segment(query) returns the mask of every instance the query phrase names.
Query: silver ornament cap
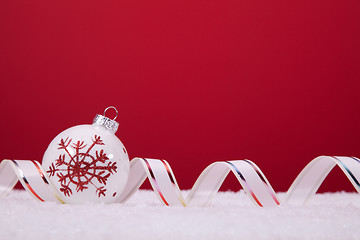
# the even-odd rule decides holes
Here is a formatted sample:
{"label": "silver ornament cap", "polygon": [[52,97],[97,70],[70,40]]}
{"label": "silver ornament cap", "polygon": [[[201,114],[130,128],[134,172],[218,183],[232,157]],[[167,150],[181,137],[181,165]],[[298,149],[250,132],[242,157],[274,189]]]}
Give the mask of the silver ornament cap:
{"label": "silver ornament cap", "polygon": [[[116,108],[112,106],[108,106],[104,111],[103,115],[97,114],[94,119],[93,121],[93,125],[97,125],[105,127],[108,130],[114,133],[118,130],[119,123],[114,120],[118,117],[118,112]],[[116,116],[112,119],[106,117],[106,112],[110,109],[114,109],[116,113]]]}

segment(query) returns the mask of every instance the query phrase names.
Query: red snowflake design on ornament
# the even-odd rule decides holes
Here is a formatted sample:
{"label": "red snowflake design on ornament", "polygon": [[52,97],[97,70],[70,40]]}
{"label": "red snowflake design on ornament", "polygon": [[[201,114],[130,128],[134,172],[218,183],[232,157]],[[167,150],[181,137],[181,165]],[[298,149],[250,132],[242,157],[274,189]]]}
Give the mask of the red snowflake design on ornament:
{"label": "red snowflake design on ornament", "polygon": [[[87,148],[86,152],[79,152],[87,147],[83,140],[72,143],[72,139],[67,138],[60,140],[59,147],[58,149],[65,151],[65,154],[60,154],[57,160],[49,166],[48,174],[49,172],[49,177],[57,176],[61,185],[60,191],[64,193],[65,196],[70,196],[72,193],[71,184],[76,186],[76,191],[78,192],[87,189],[89,184],[93,185],[96,189],[97,197],[105,196],[106,189],[104,187],[110,175],[116,173],[117,165],[116,167],[116,162],[107,162],[109,159],[103,149],[95,152],[95,156],[91,155],[90,152],[95,145],[105,145],[100,136],[95,135],[91,145]],[[101,184],[101,186],[96,186],[95,180]],[[76,153],[71,154],[73,148]],[[99,165],[100,163],[104,165]]]}

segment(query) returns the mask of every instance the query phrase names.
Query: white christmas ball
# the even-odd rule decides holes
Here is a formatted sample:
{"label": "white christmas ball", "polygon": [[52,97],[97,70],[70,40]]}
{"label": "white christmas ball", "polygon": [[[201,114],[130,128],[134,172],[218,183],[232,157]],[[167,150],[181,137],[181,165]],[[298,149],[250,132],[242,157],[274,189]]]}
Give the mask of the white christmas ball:
{"label": "white christmas ball", "polygon": [[59,196],[67,203],[101,202],[110,203],[115,202],[117,198],[121,193],[126,185],[129,173],[129,158],[126,150],[123,144],[115,135],[114,129],[109,129],[103,124],[97,124],[94,119],[94,125],[81,125],[69,128],[55,137],[49,145],[43,157],[42,165],[52,183],[55,187]]}

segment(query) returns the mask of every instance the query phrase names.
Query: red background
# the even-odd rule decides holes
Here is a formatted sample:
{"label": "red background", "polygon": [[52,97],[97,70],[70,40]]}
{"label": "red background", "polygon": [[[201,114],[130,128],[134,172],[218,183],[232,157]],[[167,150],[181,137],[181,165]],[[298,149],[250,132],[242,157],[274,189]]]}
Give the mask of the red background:
{"label": "red background", "polygon": [[[359,135],[360,45],[360,1],[321,0],[283,1],[252,0],[145,1],[141,0],[122,1],[48,0],[14,0],[0,2],[0,39],[1,119],[0,158],[27,159],[40,160],[50,141],[61,131],[72,126],[91,122],[96,113],[102,113],[105,107],[113,105],[119,109],[120,128],[117,134],[126,146],[131,158],[138,156],[166,159],[170,162],[181,188],[190,188],[202,170],[213,161],[245,158],[253,160],[264,172],[276,191],[285,191],[303,167],[317,155],[335,155],[360,156]],[[352,190],[351,186],[339,172],[335,172],[326,181],[323,190]],[[222,190],[239,188],[235,182],[228,180]]]}

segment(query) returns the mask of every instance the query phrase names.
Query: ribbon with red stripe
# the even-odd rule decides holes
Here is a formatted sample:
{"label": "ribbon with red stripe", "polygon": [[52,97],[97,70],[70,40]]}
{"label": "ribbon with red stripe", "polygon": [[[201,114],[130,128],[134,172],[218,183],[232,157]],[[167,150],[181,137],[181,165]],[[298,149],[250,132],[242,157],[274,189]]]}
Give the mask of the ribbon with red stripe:
{"label": "ribbon with red stripe", "polygon": [[[127,185],[122,193],[121,193],[116,201],[122,203],[126,201],[136,192],[147,178],[151,185],[153,190],[158,197],[161,203],[167,206],[208,206],[215,195],[219,190],[223,182],[230,172],[234,174],[241,186],[255,205],[262,207],[278,206],[284,204],[294,204],[299,205],[304,204],[310,200],[315,194],[324,180],[334,167],[338,166],[352,184],[357,192],[360,193],[360,161],[357,157],[320,156],[311,161],[299,174],[288,190],[285,200],[282,203],[267,179],[258,166],[250,160],[239,160],[214,162],[204,169],[185,199],[178,185],[174,174],[168,162],[164,160],[145,158],[135,158],[130,161],[130,172]],[[0,164],[0,197],[5,197],[13,188],[19,180],[27,192],[40,201],[53,201],[61,203],[66,203],[66,199],[60,195],[52,184],[40,163],[36,161],[24,160],[3,160]]]}

